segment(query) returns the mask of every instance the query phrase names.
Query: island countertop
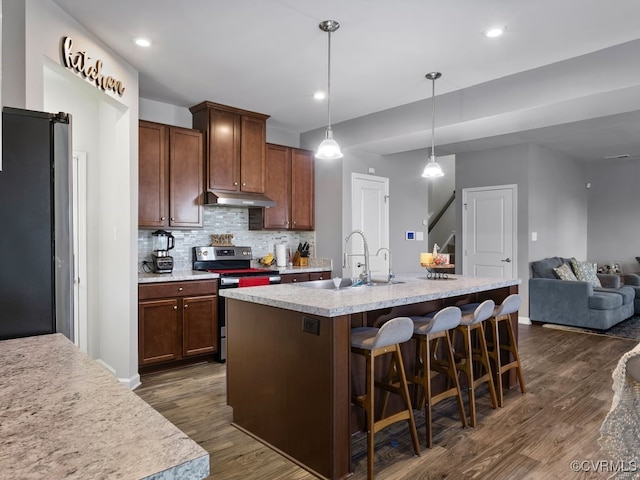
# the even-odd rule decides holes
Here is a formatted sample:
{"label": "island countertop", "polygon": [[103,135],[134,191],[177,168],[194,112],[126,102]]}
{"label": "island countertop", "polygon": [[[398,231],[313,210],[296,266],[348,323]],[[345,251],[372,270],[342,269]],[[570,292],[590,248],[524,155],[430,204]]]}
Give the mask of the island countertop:
{"label": "island countertop", "polygon": [[406,305],[462,295],[521,284],[521,279],[486,278],[457,275],[450,275],[448,279],[427,279],[425,273],[398,274],[395,280],[402,283],[385,285],[349,287],[338,290],[330,290],[306,287],[302,284],[284,284],[220,290],[219,294],[224,297],[316,315],[328,317],[357,313],[396,306]]}
{"label": "island countertop", "polygon": [[81,351],[62,334],[55,334],[0,341],[0,468],[3,478],[38,479],[83,479],[92,478],[135,479],[201,479],[209,476],[209,456],[206,451],[132,392],[122,385],[104,368]]}

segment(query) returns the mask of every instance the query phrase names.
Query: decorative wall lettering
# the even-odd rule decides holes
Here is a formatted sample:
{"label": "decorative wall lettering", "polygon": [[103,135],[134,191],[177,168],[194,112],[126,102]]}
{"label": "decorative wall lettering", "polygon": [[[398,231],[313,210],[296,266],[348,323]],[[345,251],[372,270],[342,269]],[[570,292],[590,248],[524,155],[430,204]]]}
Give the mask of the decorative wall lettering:
{"label": "decorative wall lettering", "polygon": [[94,61],[84,51],[76,52],[72,52],[73,40],[69,37],[62,37],[62,55],[65,67],[79,74],[84,78],[94,83],[96,87],[106,91],[111,91],[121,96],[123,95],[125,88],[121,81],[115,79],[102,73],[103,63],[100,59]]}

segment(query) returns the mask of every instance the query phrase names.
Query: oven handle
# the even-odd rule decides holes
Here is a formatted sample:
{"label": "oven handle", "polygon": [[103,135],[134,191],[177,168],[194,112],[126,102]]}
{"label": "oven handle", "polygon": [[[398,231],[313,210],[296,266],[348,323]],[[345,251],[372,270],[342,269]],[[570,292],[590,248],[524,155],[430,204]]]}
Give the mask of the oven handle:
{"label": "oven handle", "polygon": [[[238,286],[239,282],[239,277],[220,277],[220,287],[233,288]],[[278,274],[274,276],[269,276],[269,280],[270,284],[278,284],[281,282],[281,278]]]}

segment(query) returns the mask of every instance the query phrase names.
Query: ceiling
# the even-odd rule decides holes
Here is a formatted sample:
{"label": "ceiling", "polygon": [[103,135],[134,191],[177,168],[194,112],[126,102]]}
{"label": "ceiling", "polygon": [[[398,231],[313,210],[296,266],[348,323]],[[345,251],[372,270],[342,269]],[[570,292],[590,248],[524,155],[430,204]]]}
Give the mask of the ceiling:
{"label": "ceiling", "polygon": [[[615,5],[601,0],[455,0],[322,0],[109,0],[53,0],[139,71],[140,97],[185,107],[207,100],[272,115],[268,125],[298,134],[327,125],[326,101],[315,101],[312,94],[327,87],[327,35],[318,28],[319,22],[330,18],[340,22],[340,29],[332,35],[331,120],[335,124],[431,98],[431,85],[424,74],[436,70],[444,73],[435,86],[438,98],[448,93],[460,92],[509,77],[518,82],[519,74],[640,38],[640,3],[636,0],[616,0]],[[554,125],[550,122],[532,124],[522,131],[485,130],[484,137],[452,137],[445,150],[449,153],[525,141],[536,141],[580,158],[596,160],[608,154],[628,153],[640,157],[640,114],[623,109]],[[422,127],[409,141],[402,134],[378,147],[371,141],[370,150],[385,154],[428,146]],[[507,25],[506,34],[499,38],[485,38],[483,31],[494,25]],[[154,43],[145,50],[132,44],[136,36],[145,36]],[[592,78],[595,83],[608,81],[604,70],[601,78]]]}

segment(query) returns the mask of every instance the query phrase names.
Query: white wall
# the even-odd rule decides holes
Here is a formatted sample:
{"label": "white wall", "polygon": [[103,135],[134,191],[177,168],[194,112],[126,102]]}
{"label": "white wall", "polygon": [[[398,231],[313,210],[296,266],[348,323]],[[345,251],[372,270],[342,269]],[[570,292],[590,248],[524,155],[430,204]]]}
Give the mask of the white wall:
{"label": "white wall", "polygon": [[[24,85],[17,82],[3,86],[3,104],[35,110],[55,109],[73,114],[73,149],[89,152],[88,197],[89,235],[88,242],[89,322],[93,327],[92,356],[101,361],[126,385],[133,387],[139,382],[137,363],[137,160],[138,76],[136,71],[50,0],[26,0],[23,12],[19,8],[3,9],[3,24],[24,25],[25,35],[3,36],[3,49],[18,53],[3,59],[3,71],[18,69],[24,71]],[[81,105],[81,99],[97,98],[80,88],[74,73],[61,67],[61,39],[64,35],[72,37],[75,51],[83,50],[93,58],[103,60],[103,72],[123,82],[126,89],[123,96],[98,91],[101,101],[89,100],[87,105]],[[49,86],[46,79],[57,77],[56,83]]]}

